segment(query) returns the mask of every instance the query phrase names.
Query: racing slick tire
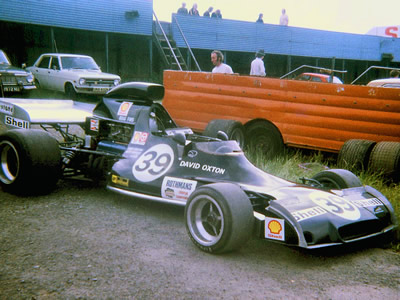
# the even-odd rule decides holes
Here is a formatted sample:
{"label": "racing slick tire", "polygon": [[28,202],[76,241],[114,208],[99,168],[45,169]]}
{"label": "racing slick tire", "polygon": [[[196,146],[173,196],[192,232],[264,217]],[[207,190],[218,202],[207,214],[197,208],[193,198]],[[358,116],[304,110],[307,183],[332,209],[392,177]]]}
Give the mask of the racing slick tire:
{"label": "racing slick tire", "polygon": [[376,144],[371,153],[368,167],[370,172],[379,172],[386,176],[395,180],[400,180],[400,142],[380,142]]}
{"label": "racing slick tire", "polygon": [[246,146],[251,152],[255,151],[256,152],[260,151],[263,156],[269,159],[276,157],[284,153],[284,145],[282,137],[279,131],[272,123],[265,121],[259,121],[251,124],[247,127],[245,132],[246,136]]}
{"label": "racing slick tire", "polygon": [[338,166],[341,168],[359,170],[365,171],[368,167],[368,163],[370,156],[372,150],[376,143],[375,141],[355,139],[350,139],[345,142],[341,148],[339,152],[338,159]]}
{"label": "racing slick tire", "polygon": [[229,183],[216,183],[202,186],[192,193],[185,207],[185,222],[187,231],[192,241],[197,247],[203,251],[216,254],[223,253],[235,250],[244,245],[251,235],[253,231],[254,218],[252,206],[249,199],[239,186]]}
{"label": "racing slick tire", "polygon": [[66,82],[65,89],[65,94],[68,99],[75,100],[77,99],[77,94],[72,84],[68,82],[67,84]]}
{"label": "racing slick tire", "polygon": [[219,130],[225,132],[228,136],[229,140],[235,140],[243,150],[245,139],[244,134],[244,130],[243,125],[239,122],[234,120],[216,119],[209,122],[202,135],[216,138]]}
{"label": "racing slick tire", "polygon": [[61,175],[61,158],[60,149],[57,141],[46,132],[41,130],[31,130],[19,129],[17,130],[9,130],[0,136],[0,184],[3,190],[14,194],[23,195],[27,195],[47,193],[54,188]]}
{"label": "racing slick tire", "polygon": [[349,171],[344,169],[332,169],[328,170],[322,171],[313,176],[312,179],[317,181],[321,184],[323,189],[329,190],[334,189],[343,189],[362,186],[360,179],[356,175]]}

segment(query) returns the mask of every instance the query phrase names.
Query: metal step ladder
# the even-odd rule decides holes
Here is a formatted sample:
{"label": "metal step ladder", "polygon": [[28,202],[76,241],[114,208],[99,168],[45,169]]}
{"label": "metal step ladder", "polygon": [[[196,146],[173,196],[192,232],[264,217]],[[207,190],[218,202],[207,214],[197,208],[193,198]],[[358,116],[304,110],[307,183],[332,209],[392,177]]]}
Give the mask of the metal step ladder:
{"label": "metal step ladder", "polygon": [[161,55],[163,61],[166,66],[171,69],[176,70],[188,70],[188,67],[179,49],[176,45],[176,42],[170,37],[158,34],[155,32],[153,32],[154,41]]}
{"label": "metal step ladder", "polygon": [[[179,70],[184,71],[189,69],[186,62],[172,37],[168,36],[165,32],[156,15],[153,10],[153,14],[156,20],[153,27],[153,40],[159,51],[161,55],[163,61],[167,68],[174,70]],[[202,71],[201,70],[198,63],[185,37],[184,36],[179,24],[177,24],[181,34],[187,46],[188,50],[196,65],[198,71]]]}

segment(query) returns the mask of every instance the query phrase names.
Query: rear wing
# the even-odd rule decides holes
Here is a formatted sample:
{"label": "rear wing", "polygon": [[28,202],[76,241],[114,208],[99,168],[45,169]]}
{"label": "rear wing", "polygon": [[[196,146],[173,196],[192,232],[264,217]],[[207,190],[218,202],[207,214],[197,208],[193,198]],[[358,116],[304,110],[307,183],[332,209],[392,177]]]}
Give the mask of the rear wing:
{"label": "rear wing", "polygon": [[29,129],[33,125],[71,124],[84,125],[86,118],[93,115],[91,112],[80,107],[72,100],[56,100],[34,99],[4,98],[0,98],[0,124],[4,124],[7,129]]}

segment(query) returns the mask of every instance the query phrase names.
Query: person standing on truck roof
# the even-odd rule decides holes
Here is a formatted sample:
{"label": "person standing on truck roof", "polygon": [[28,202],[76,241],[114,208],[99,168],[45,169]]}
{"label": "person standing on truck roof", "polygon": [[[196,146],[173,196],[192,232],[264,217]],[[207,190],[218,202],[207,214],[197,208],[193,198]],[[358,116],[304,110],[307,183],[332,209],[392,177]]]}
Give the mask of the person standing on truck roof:
{"label": "person standing on truck roof", "polygon": [[233,74],[233,72],[232,68],[228,65],[222,62],[224,58],[224,57],[221,51],[215,50],[211,52],[211,61],[215,67],[212,69],[212,73],[218,73]]}
{"label": "person standing on truck roof", "polygon": [[251,62],[251,66],[250,75],[259,76],[264,76],[266,75],[265,68],[263,60],[265,55],[264,50],[259,50],[256,54],[256,58]]}
{"label": "person standing on truck roof", "polygon": [[182,6],[178,9],[177,13],[179,14],[188,15],[188,11],[186,7],[186,3],[184,2],[182,2]]}

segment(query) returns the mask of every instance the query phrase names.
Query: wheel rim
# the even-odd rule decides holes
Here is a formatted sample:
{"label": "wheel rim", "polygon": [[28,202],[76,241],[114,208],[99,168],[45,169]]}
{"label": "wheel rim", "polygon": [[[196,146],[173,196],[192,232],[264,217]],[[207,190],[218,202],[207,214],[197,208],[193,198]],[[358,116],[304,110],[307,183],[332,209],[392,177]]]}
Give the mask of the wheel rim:
{"label": "wheel rim", "polygon": [[193,238],[200,244],[204,246],[211,246],[216,244],[221,239],[224,229],[224,217],[221,208],[216,201],[212,197],[205,195],[199,195],[194,198],[189,205],[188,209],[189,213],[187,219],[188,228]]}
{"label": "wheel rim", "polygon": [[4,142],[0,142],[0,179],[4,184],[9,184],[15,181],[18,175],[19,171],[19,158],[18,153],[13,144],[7,141],[2,141]]}

